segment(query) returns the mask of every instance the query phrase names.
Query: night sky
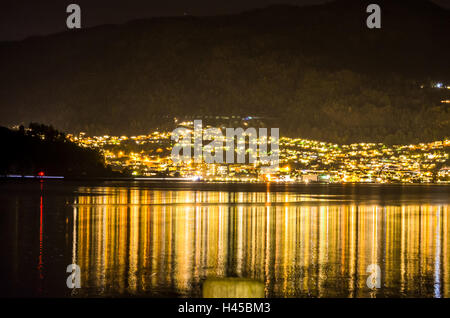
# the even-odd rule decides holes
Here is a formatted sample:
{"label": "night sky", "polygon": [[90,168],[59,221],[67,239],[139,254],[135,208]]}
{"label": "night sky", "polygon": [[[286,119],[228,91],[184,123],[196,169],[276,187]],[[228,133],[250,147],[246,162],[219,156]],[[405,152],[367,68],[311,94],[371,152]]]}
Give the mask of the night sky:
{"label": "night sky", "polygon": [[[211,15],[241,12],[250,9],[268,6],[268,5],[286,3],[299,5],[324,3],[331,0],[124,0],[120,1],[114,0],[32,0],[2,0],[0,12],[0,41],[11,40],[20,40],[33,35],[42,35],[64,31],[67,14],[65,11],[67,4],[76,3],[80,5],[82,10],[82,28],[105,24],[115,24],[141,18],[160,16],[178,16],[186,14],[197,15]],[[446,7],[450,7],[450,0],[432,0]]]}

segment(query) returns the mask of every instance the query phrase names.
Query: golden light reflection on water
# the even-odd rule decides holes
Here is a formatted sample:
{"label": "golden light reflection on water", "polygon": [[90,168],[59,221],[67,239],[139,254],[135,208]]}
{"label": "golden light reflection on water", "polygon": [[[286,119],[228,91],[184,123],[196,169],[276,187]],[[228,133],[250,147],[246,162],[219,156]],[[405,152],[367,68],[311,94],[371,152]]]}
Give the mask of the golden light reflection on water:
{"label": "golden light reflection on water", "polygon": [[[207,277],[239,276],[252,278],[265,282],[267,297],[378,297],[401,296],[450,297],[450,248],[448,227],[449,221],[448,206],[415,205],[395,206],[357,205],[340,196],[306,195],[284,192],[240,192],[180,191],[105,187],[101,188],[81,188],[73,206],[73,262],[81,266],[83,288],[77,291],[78,295],[124,295],[199,296],[201,283]],[[381,267],[381,288],[372,290],[365,284],[369,274],[366,270],[371,263]]]}

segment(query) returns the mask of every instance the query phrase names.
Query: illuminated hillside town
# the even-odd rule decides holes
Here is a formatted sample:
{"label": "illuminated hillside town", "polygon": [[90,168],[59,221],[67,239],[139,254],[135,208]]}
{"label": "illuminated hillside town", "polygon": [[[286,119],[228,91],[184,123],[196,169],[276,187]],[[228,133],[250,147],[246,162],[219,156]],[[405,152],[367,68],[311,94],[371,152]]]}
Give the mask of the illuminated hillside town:
{"label": "illuminated hillside town", "polygon": [[[258,156],[254,163],[221,163],[208,164],[204,160],[197,163],[194,159],[187,161],[173,162],[171,154],[175,143],[171,138],[172,132],[156,131],[147,135],[131,136],[87,136],[84,132],[77,135],[70,135],[66,137],[80,146],[95,148],[101,151],[107,164],[114,170],[130,174],[136,178],[161,179],[199,180],[210,182],[264,182],[319,183],[450,183],[450,167],[448,163],[450,146],[450,139],[445,139],[427,143],[389,146],[381,143],[358,143],[342,145],[299,138],[279,137],[279,167],[270,173],[264,171],[264,165]],[[193,129],[193,121],[179,122],[179,127]],[[248,158],[248,138],[246,138],[246,150]],[[202,128],[203,132],[212,126],[208,125]],[[227,146],[224,142],[222,151],[226,151]],[[258,138],[257,143],[262,143]]]}

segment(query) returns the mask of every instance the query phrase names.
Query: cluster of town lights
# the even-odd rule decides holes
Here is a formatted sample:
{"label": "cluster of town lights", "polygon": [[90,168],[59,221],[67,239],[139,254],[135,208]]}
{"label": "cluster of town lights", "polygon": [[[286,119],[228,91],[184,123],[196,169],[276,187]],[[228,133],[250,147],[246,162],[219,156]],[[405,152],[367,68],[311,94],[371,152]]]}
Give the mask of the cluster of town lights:
{"label": "cluster of town lights", "polygon": [[[380,183],[448,183],[450,179],[450,169],[447,163],[449,158],[450,140],[446,139],[427,143],[391,146],[380,143],[358,143],[343,145],[298,138],[279,137],[278,163],[276,169],[272,169],[269,173],[264,169],[267,165],[257,156],[255,161],[210,163],[192,159],[174,162],[172,152],[176,143],[172,137],[172,132],[156,132],[147,135],[131,136],[99,136],[89,137],[82,133],[76,136],[68,135],[70,140],[84,147],[98,148],[104,155],[106,163],[115,170],[125,172],[138,178],[159,178],[163,179],[178,178],[190,180],[237,182],[321,182],[334,183],[357,182]],[[223,143],[223,152],[229,151],[228,143]],[[192,122],[180,123],[188,128]],[[268,141],[257,139],[257,145]],[[249,158],[247,141],[246,156]],[[204,131],[211,127],[204,127]]]}

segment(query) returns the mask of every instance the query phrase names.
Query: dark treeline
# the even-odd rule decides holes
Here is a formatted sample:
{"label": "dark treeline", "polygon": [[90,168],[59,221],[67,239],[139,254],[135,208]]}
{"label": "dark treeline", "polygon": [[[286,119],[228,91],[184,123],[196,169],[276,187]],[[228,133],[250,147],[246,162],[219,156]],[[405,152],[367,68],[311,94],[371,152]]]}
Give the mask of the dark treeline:
{"label": "dark treeline", "polygon": [[450,99],[449,90],[429,88],[433,83],[441,81],[450,86],[450,45],[447,37],[450,26],[450,12],[425,1],[378,1],[382,9],[382,30],[370,30],[365,27],[367,1],[345,0],[319,6],[306,7],[276,6],[231,16],[160,18],[138,21],[119,26],[105,26],[0,45],[0,67],[2,71],[0,123],[6,125],[32,121],[47,122],[67,132],[85,131],[91,134],[138,134],[169,126],[173,123],[172,118],[190,115],[249,115],[272,118],[268,125],[281,128],[281,134],[342,143],[365,141],[392,143],[407,143],[434,140],[446,137],[450,130],[449,104],[441,103],[442,99]]}
{"label": "dark treeline", "polygon": [[39,124],[31,123],[26,130],[22,125],[19,130],[11,130],[5,127],[0,127],[0,146],[3,150],[0,159],[0,175],[12,174],[29,175],[36,175],[42,171],[47,175],[63,175],[61,176],[91,177],[112,176],[113,174],[105,165],[102,155],[96,150],[80,147],[66,139],[64,134],[56,130],[52,127]]}

